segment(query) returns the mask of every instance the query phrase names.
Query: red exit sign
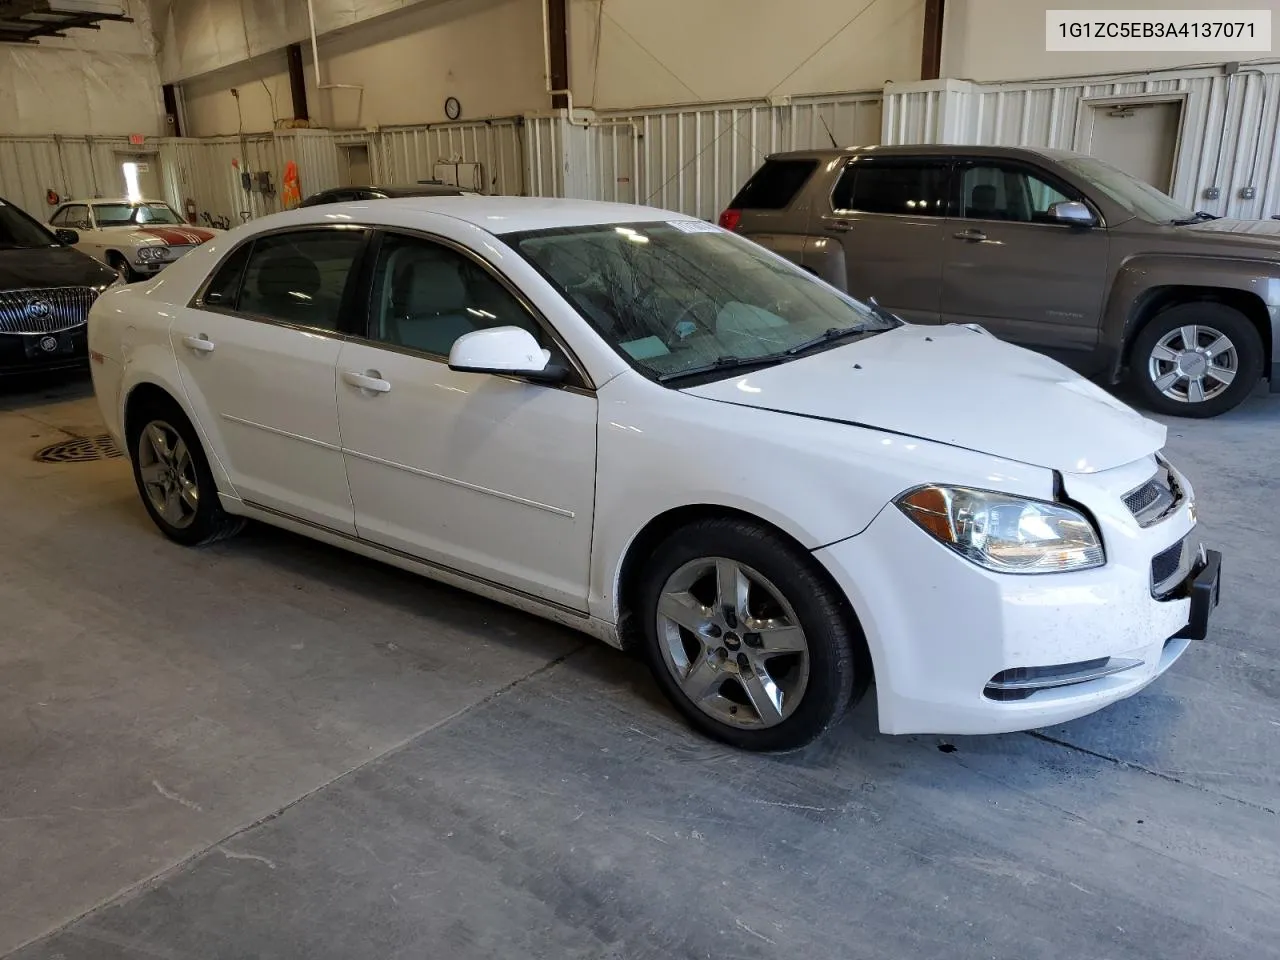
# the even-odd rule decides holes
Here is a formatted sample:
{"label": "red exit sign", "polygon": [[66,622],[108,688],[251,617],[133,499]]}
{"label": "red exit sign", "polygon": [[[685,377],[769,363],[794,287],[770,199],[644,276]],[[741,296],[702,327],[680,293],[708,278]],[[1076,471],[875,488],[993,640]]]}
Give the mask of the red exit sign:
{"label": "red exit sign", "polygon": [[141,134],[129,134],[129,142],[131,145],[140,146],[144,144],[145,140],[145,136]]}

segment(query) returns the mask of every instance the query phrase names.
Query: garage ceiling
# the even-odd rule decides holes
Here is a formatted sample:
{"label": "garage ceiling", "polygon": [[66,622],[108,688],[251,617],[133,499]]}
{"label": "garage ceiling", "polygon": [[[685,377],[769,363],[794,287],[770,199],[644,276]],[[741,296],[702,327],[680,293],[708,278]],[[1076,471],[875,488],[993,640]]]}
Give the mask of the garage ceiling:
{"label": "garage ceiling", "polygon": [[68,29],[98,29],[101,21],[131,21],[120,4],[98,0],[0,0],[0,43],[36,43],[42,37],[65,37]]}

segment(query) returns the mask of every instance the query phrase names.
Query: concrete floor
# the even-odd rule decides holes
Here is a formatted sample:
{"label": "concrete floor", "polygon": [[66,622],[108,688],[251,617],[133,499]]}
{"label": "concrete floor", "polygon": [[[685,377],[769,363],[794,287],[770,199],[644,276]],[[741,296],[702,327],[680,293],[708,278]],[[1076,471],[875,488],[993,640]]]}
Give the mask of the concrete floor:
{"label": "concrete floor", "polygon": [[1280,436],[1280,398],[1260,397],[1218,422],[1171,421],[1170,450],[1198,487],[1205,540],[1226,552],[1224,597],[1210,636],[1145,693],[1090,718],[1037,734],[953,739],[879,736],[868,701],[831,737],[801,754],[778,759],[734,753],[692,735],[671,713],[638,663],[559,628],[293,536],[261,528],[203,552],[170,546],[146,520],[123,461],[59,465],[33,463],[32,453],[58,438],[99,432],[86,386],[73,382],[49,390],[0,394],[0,956],[36,960],[271,957],[716,958],[745,957],[1280,958]]}

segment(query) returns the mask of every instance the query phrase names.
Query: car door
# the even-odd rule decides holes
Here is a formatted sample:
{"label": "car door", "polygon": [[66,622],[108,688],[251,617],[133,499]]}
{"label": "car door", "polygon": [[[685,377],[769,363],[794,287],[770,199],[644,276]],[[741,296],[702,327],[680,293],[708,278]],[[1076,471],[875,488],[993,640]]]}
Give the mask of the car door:
{"label": "car door", "polygon": [[301,228],[265,234],[243,244],[225,259],[190,306],[178,310],[170,330],[183,386],[200,426],[240,498],[251,504],[354,536],[354,517],[340,443],[336,404],[336,362],[351,319],[364,313],[353,309],[355,267],[370,233],[360,228],[333,226]]}
{"label": "car door", "polygon": [[817,220],[820,232],[843,247],[848,293],[863,300],[874,297],[880,305],[914,323],[938,323],[940,313],[943,243],[950,160],[945,158],[857,156],[848,160]]}
{"label": "car door", "polygon": [[529,329],[557,357],[574,366],[550,330],[488,264],[451,242],[392,232],[381,240],[372,274],[367,339],[343,344],[338,361],[339,421],[359,536],[384,546],[582,612],[586,607],[594,500],[597,400],[577,371],[565,384],[538,384],[520,378],[450,371],[446,360],[453,343],[466,332],[511,324]]}
{"label": "car door", "polygon": [[1000,337],[1071,362],[1091,352],[1097,343],[1107,267],[1108,242],[1105,230],[1060,223],[1048,216],[1051,204],[1069,200],[1086,202],[1078,192],[1046,171],[1019,162],[978,159],[958,162],[953,180],[953,216],[946,221],[946,253],[943,275],[943,311],[946,322],[978,322]]}
{"label": "car door", "polygon": [[74,247],[82,252],[97,257],[100,251],[92,242],[92,237],[88,235],[91,228],[88,205],[70,204],[60,208],[50,220],[52,226],[77,230],[80,239]]}

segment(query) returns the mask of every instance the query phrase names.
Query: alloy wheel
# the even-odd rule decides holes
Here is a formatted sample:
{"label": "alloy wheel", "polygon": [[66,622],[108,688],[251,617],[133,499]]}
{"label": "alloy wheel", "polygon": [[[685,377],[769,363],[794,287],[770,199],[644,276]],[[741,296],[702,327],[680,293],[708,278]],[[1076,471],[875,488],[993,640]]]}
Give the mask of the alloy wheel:
{"label": "alloy wheel", "polygon": [[805,633],[793,609],[779,589],[753,568],[729,558],[711,557],[687,562],[668,578],[660,594],[656,613],[658,642],[665,665],[685,695],[703,713],[726,724],[747,728],[772,727],[786,720],[800,704],[808,682],[810,665],[809,648]]}
{"label": "alloy wheel", "polygon": [[176,430],[166,422],[157,420],[148,423],[140,433],[137,445],[139,471],[146,494],[154,510],[166,523],[177,529],[185,529],[194,523],[199,507],[200,492],[196,468],[187,446]]}
{"label": "alloy wheel", "polygon": [[1173,329],[1160,338],[1152,348],[1148,360],[1148,374],[1154,386],[1167,398],[1182,403],[1201,403],[1215,398],[1227,390],[1236,377],[1240,364],[1237,348],[1230,338],[1211,326],[1188,324]]}

